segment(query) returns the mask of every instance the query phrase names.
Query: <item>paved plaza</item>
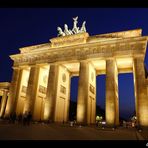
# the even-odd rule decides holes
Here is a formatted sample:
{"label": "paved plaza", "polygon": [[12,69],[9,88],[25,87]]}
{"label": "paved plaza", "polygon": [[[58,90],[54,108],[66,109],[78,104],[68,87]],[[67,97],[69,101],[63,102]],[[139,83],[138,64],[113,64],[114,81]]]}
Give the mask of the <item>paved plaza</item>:
{"label": "paved plaza", "polygon": [[9,123],[6,121],[0,121],[0,140],[148,140],[148,131],[147,129],[143,130],[140,132],[133,128],[126,128],[120,127],[114,130],[110,128],[106,128],[104,129],[93,126],[74,126],[72,127],[68,124],[58,124],[52,123],[48,124],[42,123],[32,123],[28,126],[25,126],[21,124],[15,123],[16,124]]}

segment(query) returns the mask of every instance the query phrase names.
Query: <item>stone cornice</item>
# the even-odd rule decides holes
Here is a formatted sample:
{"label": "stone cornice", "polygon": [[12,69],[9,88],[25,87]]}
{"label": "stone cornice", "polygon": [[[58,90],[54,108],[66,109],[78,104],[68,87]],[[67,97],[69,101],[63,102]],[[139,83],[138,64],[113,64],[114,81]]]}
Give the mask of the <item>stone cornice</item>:
{"label": "stone cornice", "polygon": [[111,33],[103,34],[92,36],[93,39],[94,37],[97,38],[101,37],[104,38],[126,38],[133,37],[137,37],[142,35],[142,29],[135,29],[133,30],[123,31]]}
{"label": "stone cornice", "polygon": [[146,42],[144,41],[148,40],[148,36],[145,36],[141,37],[136,37],[123,39],[119,39],[115,40],[116,39],[109,40],[105,40],[100,42],[90,43],[88,42],[84,44],[76,45],[71,46],[67,47],[51,48],[54,50],[52,50],[48,48],[45,50],[34,50],[34,52],[24,53],[14,55],[10,55],[10,56],[12,59],[16,57],[26,56],[26,54],[29,58],[30,54],[32,57],[33,55],[43,53],[48,51],[49,52],[57,52],[55,51],[59,52],[61,50],[67,50],[77,48],[85,47],[100,46],[109,46],[107,45],[116,46],[117,44],[124,45],[129,43],[132,44],[136,44],[138,42]]}
{"label": "stone cornice", "polygon": [[43,43],[45,44],[34,45],[20,48],[18,49],[22,52],[20,53],[27,53],[31,51],[32,52],[35,50],[44,50],[51,47],[51,43]]}
{"label": "stone cornice", "polygon": [[10,83],[8,82],[0,82],[0,89],[9,89]]}
{"label": "stone cornice", "polygon": [[146,44],[148,39],[147,35],[143,37],[136,37],[121,39],[112,40],[108,41],[99,42],[91,43],[87,42],[83,44],[75,45],[66,47],[50,48],[52,49],[47,48],[46,50],[34,50],[34,52],[24,53],[13,55],[10,56],[13,61],[14,59],[14,66],[24,65],[26,64],[28,65],[33,64],[48,63],[64,61],[71,60],[80,60],[94,58],[104,57],[104,58],[124,55],[128,55],[128,54],[132,56],[145,55],[146,48]]}
{"label": "stone cornice", "polygon": [[82,33],[66,36],[58,37],[50,39],[50,42],[52,43],[47,43],[36,45],[29,46],[20,48],[18,49],[22,52],[20,53],[26,53],[38,51],[43,50],[52,50],[53,48],[57,48],[75,45],[78,45],[86,43],[102,42],[106,42],[118,40],[127,38],[140,37],[142,32],[142,29],[136,29],[134,30],[124,31],[112,33],[96,35],[94,36],[89,36],[89,34],[87,33]]}

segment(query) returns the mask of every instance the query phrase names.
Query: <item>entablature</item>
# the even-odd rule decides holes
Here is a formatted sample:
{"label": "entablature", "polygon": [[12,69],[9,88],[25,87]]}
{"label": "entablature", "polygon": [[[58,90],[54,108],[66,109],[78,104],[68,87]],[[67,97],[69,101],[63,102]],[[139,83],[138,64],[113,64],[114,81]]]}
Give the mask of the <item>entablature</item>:
{"label": "entablature", "polygon": [[8,82],[0,82],[0,89],[3,90],[4,89],[5,90],[9,90],[10,83]]}
{"label": "entablature", "polygon": [[77,45],[69,47],[64,47],[56,48],[53,50],[47,50],[25,53],[13,55],[10,56],[13,61],[14,59],[14,62],[15,64],[32,63],[32,62],[39,63],[42,61],[47,62],[58,61],[62,60],[79,59],[91,58],[101,57],[116,56],[121,55],[125,55],[129,54],[135,56],[133,55],[140,54],[145,55],[147,40],[148,39],[146,35],[145,37],[138,37],[130,39],[123,39],[119,41],[113,42],[98,43],[88,43],[81,45]]}

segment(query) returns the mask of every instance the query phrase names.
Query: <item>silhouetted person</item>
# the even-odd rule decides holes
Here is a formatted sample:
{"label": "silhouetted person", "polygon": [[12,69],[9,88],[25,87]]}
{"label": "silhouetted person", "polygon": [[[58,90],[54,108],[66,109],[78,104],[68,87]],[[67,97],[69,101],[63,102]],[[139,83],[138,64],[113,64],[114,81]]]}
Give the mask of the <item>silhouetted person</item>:
{"label": "silhouetted person", "polygon": [[15,111],[12,115],[12,123],[15,123],[16,118],[16,114]]}
{"label": "silhouetted person", "polygon": [[27,121],[27,119],[28,113],[26,111],[25,114],[23,116],[23,125],[26,125]]}
{"label": "silhouetted person", "polygon": [[11,113],[9,117],[9,122],[11,123],[12,122],[13,114]]}
{"label": "silhouetted person", "polygon": [[22,123],[22,114],[19,114],[18,117],[18,123]]}
{"label": "silhouetted person", "polygon": [[98,121],[96,121],[96,128],[98,125]]}
{"label": "silhouetted person", "polygon": [[31,112],[29,112],[27,116],[27,123],[29,126],[32,118]]}

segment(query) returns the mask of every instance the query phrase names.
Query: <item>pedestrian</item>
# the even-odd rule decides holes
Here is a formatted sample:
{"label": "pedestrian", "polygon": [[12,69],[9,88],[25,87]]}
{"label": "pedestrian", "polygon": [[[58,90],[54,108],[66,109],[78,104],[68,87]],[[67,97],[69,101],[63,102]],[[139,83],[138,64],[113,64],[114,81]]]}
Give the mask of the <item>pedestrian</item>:
{"label": "pedestrian", "polygon": [[96,127],[98,127],[98,121],[96,121]]}
{"label": "pedestrian", "polygon": [[26,111],[23,116],[23,125],[25,126],[27,123],[27,118],[28,114],[27,111]]}
{"label": "pedestrian", "polygon": [[15,123],[16,118],[16,114],[15,111],[12,115],[12,123]]}
{"label": "pedestrian", "polygon": [[29,126],[32,118],[32,116],[30,110],[27,117],[27,123]]}
{"label": "pedestrian", "polygon": [[11,113],[9,117],[9,122],[11,123],[13,118],[13,114]]}
{"label": "pedestrian", "polygon": [[22,115],[21,112],[18,116],[18,123],[20,123],[21,125],[22,121]]}

